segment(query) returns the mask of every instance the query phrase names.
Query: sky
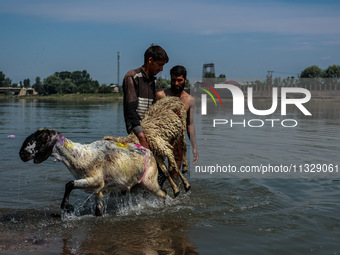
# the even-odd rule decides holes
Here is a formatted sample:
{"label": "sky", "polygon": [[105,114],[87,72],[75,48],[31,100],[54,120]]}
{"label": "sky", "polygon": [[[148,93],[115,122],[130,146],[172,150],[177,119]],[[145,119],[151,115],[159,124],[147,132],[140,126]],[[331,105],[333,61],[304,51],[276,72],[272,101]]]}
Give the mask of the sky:
{"label": "sky", "polygon": [[169,55],[169,61],[159,75],[164,78],[169,78],[169,70],[175,65],[183,65],[187,68],[189,80],[201,78],[203,64],[214,62],[216,75],[225,74],[227,79],[252,78],[265,78],[268,71],[273,71],[273,77],[297,76],[306,67],[317,64],[322,70],[333,64],[340,65],[340,2],[336,0],[278,0],[274,1],[264,0],[178,0],[166,1],[160,0],[130,1],[100,0],[0,0],[0,70],[16,84],[28,78],[33,85],[36,77],[43,79],[56,72],[86,70],[94,80],[98,80],[100,84],[118,83],[117,52],[120,52],[120,71],[119,80],[121,85],[125,72],[143,65],[144,52],[152,43],[162,46]]}

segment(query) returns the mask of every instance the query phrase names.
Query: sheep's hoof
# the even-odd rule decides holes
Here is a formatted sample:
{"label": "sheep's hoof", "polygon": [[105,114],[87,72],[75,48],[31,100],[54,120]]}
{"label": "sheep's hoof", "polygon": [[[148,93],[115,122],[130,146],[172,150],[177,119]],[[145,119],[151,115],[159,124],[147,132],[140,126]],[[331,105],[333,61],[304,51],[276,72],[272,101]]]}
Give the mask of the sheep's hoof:
{"label": "sheep's hoof", "polygon": [[185,191],[188,192],[190,190],[191,186],[192,185],[187,185],[189,186],[183,186],[185,187]]}
{"label": "sheep's hoof", "polygon": [[50,216],[56,219],[61,219],[61,214],[53,213],[51,214],[50,215]]}
{"label": "sheep's hoof", "polygon": [[103,216],[103,210],[97,207],[96,206],[95,212],[95,216]]}
{"label": "sheep's hoof", "polygon": [[177,197],[179,195],[180,191],[179,190],[176,192],[174,192],[174,197]]}
{"label": "sheep's hoof", "polygon": [[188,169],[187,165],[183,165],[182,169],[182,173],[186,173]]}
{"label": "sheep's hoof", "polygon": [[103,216],[103,211],[104,205],[102,200],[101,200],[97,202],[95,209],[95,216]]}
{"label": "sheep's hoof", "polygon": [[73,213],[74,211],[74,207],[70,204],[69,204],[65,206],[66,207],[62,209],[67,213]]}

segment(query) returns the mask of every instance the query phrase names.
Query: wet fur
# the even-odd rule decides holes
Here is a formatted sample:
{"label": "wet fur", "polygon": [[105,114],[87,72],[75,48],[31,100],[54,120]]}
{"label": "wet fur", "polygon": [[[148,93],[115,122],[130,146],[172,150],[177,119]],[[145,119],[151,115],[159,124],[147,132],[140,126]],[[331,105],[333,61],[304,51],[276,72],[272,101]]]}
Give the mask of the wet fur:
{"label": "wet fur", "polygon": [[67,183],[65,187],[65,194],[61,206],[62,210],[72,211],[73,207],[69,203],[69,198],[70,194],[73,189],[83,189],[89,192],[94,192],[97,198],[96,215],[103,215],[103,204],[101,200],[104,193],[114,190],[129,190],[134,186],[140,183],[147,191],[163,199],[167,198],[171,199],[159,186],[157,179],[158,173],[157,167],[155,159],[150,150],[134,144],[124,144],[111,141],[97,141],[90,144],[83,144],[75,143],[66,138],[56,131],[47,129],[40,129],[35,132],[26,138],[19,152],[20,158],[25,162],[33,159],[36,164],[41,163],[51,156],[64,163],[76,179]]}
{"label": "wet fur", "polygon": [[[187,151],[185,137],[187,112],[183,103],[176,97],[165,97],[158,101],[148,109],[141,123],[143,130],[150,148],[154,155],[159,166],[169,181],[172,187],[175,197],[180,193],[177,186],[172,179],[164,163],[164,159],[168,158],[170,165],[170,169],[174,169],[180,177],[187,192],[191,188],[189,183],[179,170],[176,163],[173,152],[173,146],[176,141],[180,142],[182,146],[183,156],[183,166],[182,170],[185,174],[188,166],[186,152]],[[140,143],[136,135],[133,133],[126,137],[118,137],[108,136],[104,137],[104,140],[111,140],[126,143]]]}

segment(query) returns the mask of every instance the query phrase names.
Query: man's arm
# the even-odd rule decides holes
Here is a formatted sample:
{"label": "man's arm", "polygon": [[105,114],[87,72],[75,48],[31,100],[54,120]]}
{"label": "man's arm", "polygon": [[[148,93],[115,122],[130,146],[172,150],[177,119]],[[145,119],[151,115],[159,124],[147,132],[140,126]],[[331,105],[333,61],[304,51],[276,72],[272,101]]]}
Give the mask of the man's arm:
{"label": "man's arm", "polygon": [[195,104],[194,99],[191,95],[190,98],[190,107],[188,111],[187,112],[187,133],[189,138],[191,142],[193,153],[193,163],[194,165],[198,162],[199,158],[199,156],[197,148],[196,137],[195,133],[194,116],[194,106]]}
{"label": "man's arm", "polygon": [[157,101],[165,97],[166,95],[164,90],[159,90],[161,91],[156,92],[156,99]]}
{"label": "man's arm", "polygon": [[145,148],[149,149],[149,146],[143,131],[141,132],[140,132],[136,134],[139,140],[141,146],[143,146]]}

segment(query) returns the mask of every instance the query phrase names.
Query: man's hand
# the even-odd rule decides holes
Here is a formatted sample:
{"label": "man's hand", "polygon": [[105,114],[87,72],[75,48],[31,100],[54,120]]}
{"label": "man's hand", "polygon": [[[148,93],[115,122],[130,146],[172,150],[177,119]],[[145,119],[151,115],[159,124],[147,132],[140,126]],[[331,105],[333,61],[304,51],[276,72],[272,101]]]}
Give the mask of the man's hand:
{"label": "man's hand", "polygon": [[139,138],[140,145],[148,149],[149,149],[149,146],[145,136],[143,132],[141,132],[137,134],[138,140]]}
{"label": "man's hand", "polygon": [[195,164],[197,163],[199,159],[199,155],[197,149],[195,149],[197,150],[193,149],[193,165],[197,165]]}
{"label": "man's hand", "polygon": [[181,114],[179,109],[174,109],[173,112],[174,110],[175,114],[181,118]]}

